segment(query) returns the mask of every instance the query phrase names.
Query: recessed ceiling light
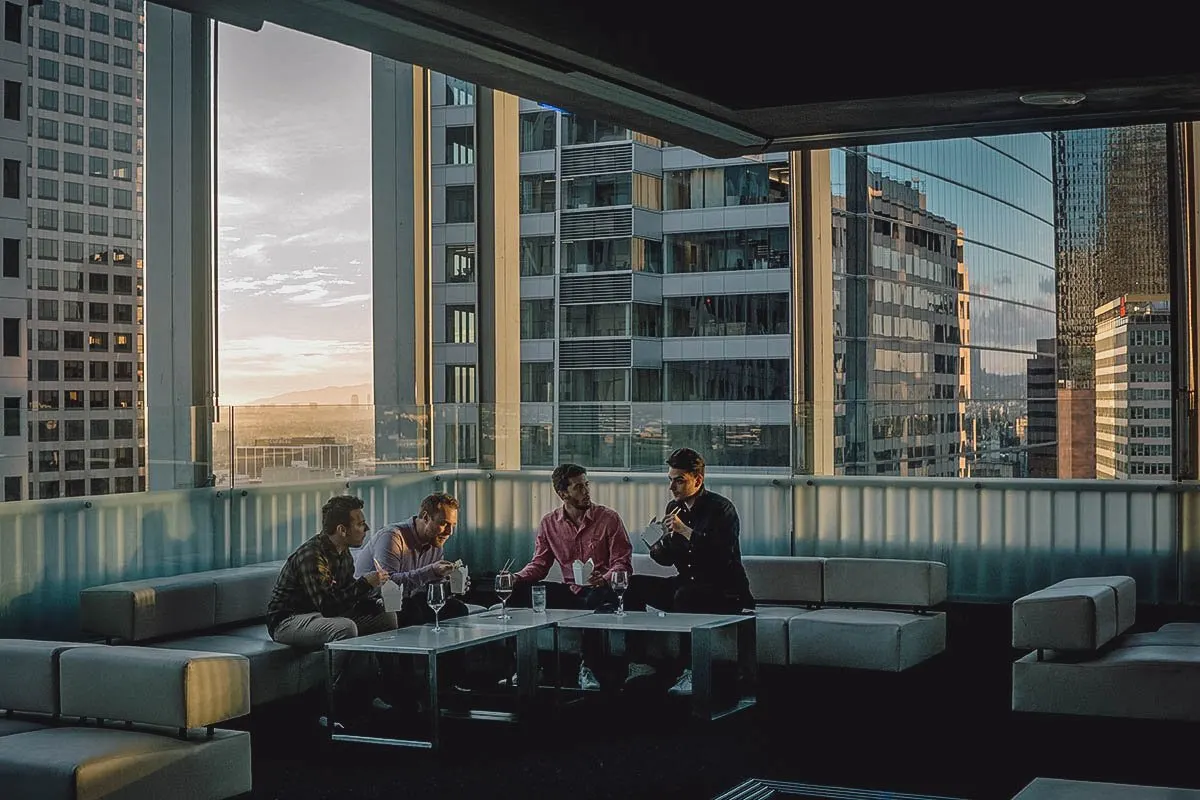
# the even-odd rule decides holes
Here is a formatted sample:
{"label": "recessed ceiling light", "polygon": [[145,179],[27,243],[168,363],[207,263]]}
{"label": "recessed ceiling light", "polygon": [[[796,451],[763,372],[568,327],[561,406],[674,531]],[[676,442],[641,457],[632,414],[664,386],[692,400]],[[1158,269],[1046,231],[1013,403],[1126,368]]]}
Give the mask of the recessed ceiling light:
{"label": "recessed ceiling light", "polygon": [[1036,92],[1021,95],[1019,99],[1023,104],[1042,107],[1068,107],[1077,105],[1086,99],[1086,95],[1078,92]]}

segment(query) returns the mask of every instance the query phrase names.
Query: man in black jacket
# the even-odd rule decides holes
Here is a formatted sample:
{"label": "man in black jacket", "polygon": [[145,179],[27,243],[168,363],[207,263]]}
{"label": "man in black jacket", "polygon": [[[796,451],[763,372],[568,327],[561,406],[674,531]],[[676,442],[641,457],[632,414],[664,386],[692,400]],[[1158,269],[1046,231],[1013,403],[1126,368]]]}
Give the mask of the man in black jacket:
{"label": "man in black jacket", "polygon": [[[705,489],[705,461],[696,450],[682,448],[672,452],[667,461],[672,499],[666,506],[663,536],[650,547],[651,559],[662,565],[675,567],[679,574],[671,579],[633,575],[630,596],[635,607],[648,604],[665,611],[730,615],[755,607],[741,558],[739,539],[740,525],[736,509],[730,500]],[[691,694],[691,669],[686,668],[670,692],[677,694]]]}

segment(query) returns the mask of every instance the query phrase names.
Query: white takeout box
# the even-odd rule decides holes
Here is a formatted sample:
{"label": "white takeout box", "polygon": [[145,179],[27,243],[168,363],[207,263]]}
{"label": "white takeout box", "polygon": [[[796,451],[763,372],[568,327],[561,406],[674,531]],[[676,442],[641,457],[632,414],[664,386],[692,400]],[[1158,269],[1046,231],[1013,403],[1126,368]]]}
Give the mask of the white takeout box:
{"label": "white takeout box", "polygon": [[381,584],[381,592],[384,604],[384,608],[385,612],[400,612],[403,602],[403,593],[399,586],[391,579]]}
{"label": "white takeout box", "polygon": [[591,558],[586,562],[582,562],[576,559],[573,563],[574,580],[577,585],[585,585],[589,579],[594,569],[594,563]]}
{"label": "white takeout box", "polygon": [[452,594],[460,595],[466,593],[466,584],[468,579],[469,571],[468,567],[464,564],[456,568],[450,573],[449,579]]}

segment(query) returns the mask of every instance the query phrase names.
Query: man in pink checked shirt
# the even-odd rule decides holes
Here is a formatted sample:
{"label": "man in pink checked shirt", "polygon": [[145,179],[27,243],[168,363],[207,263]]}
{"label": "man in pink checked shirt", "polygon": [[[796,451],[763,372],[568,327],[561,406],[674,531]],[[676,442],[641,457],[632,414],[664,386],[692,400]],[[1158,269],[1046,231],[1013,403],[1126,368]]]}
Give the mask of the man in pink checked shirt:
{"label": "man in pink checked shirt", "polygon": [[[632,546],[623,521],[613,509],[592,502],[585,468],[576,464],[561,464],[552,473],[552,484],[563,505],[542,517],[536,538],[534,554],[530,562],[515,573],[516,586],[509,604],[515,606],[530,606],[532,586],[544,580],[557,563],[563,583],[547,582],[547,607],[567,609],[596,609],[606,606],[615,607],[619,599],[610,585],[610,575],[616,571],[631,572]],[[580,688],[595,689],[600,687],[593,670],[600,661],[603,643],[599,636],[584,636],[583,657],[579,678]],[[572,565],[575,560],[585,562],[593,561],[593,571],[585,586],[576,585]],[[614,671],[618,668],[622,681],[626,676],[623,664],[613,663]]]}

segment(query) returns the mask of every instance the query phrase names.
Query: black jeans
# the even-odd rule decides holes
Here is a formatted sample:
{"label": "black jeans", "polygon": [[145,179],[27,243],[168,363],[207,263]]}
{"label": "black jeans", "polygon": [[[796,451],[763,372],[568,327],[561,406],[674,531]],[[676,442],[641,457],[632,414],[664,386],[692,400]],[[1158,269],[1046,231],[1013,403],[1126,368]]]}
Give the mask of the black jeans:
{"label": "black jeans", "polygon": [[[546,608],[573,610],[595,610],[603,606],[610,606],[615,610],[619,597],[609,586],[585,587],[575,594],[567,584],[551,582],[541,583],[546,589]],[[582,663],[590,668],[601,683],[623,683],[627,673],[627,663],[626,659],[606,658],[604,652],[604,636],[602,631],[582,630]],[[515,587],[507,605],[511,607],[526,608],[532,606],[532,588],[534,584],[522,582]]]}
{"label": "black jeans", "polygon": [[[665,612],[728,615],[741,614],[744,604],[739,598],[732,597],[714,586],[687,581],[678,576],[670,577],[639,575],[630,575],[630,586],[626,593],[626,610],[645,611],[647,604]],[[659,666],[676,674],[689,666],[689,635],[685,634],[681,638],[680,655]]]}

